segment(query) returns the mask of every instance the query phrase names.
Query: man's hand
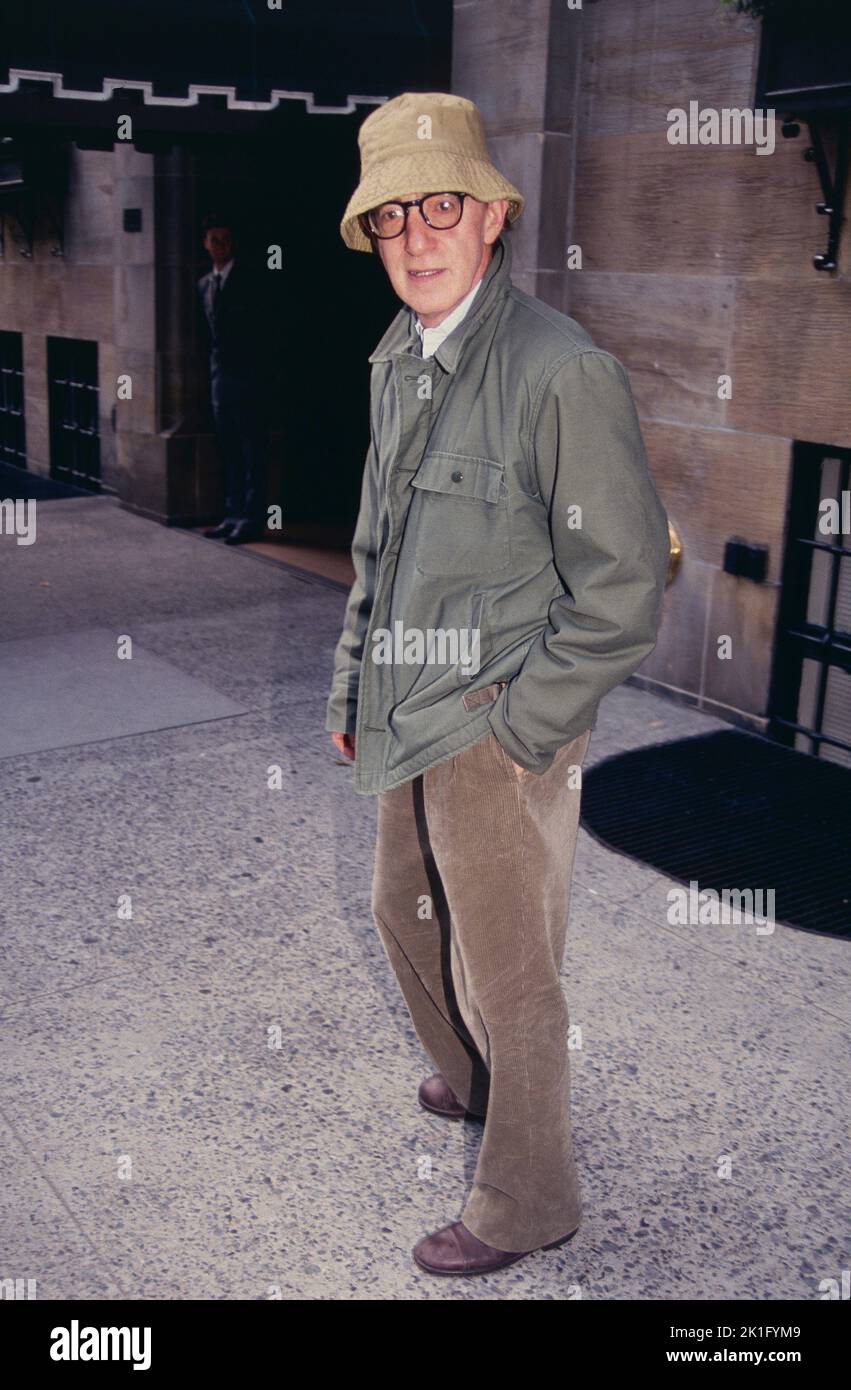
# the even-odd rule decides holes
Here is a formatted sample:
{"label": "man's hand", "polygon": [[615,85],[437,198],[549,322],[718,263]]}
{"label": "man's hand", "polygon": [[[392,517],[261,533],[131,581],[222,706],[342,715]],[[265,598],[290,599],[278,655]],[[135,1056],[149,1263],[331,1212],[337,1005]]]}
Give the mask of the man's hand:
{"label": "man's hand", "polygon": [[335,746],[340,753],[351,760],[355,760],[355,736],[345,733],[335,732],[331,734],[332,740]]}

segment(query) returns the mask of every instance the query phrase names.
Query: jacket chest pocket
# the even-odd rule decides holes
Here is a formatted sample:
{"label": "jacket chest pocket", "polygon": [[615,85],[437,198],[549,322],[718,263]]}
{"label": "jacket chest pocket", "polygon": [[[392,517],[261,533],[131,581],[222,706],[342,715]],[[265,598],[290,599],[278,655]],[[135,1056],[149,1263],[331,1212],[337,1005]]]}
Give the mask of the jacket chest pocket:
{"label": "jacket chest pocket", "polygon": [[410,484],[417,490],[407,525],[414,528],[415,566],[422,574],[437,576],[472,576],[504,569],[510,562],[508,497],[503,465],[491,460],[454,454],[432,452],[425,455]]}

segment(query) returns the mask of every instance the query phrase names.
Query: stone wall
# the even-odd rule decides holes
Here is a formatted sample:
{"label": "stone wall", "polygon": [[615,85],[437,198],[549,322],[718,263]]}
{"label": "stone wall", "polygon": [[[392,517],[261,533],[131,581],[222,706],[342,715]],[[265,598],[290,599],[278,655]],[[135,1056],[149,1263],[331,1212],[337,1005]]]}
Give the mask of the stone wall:
{"label": "stone wall", "polygon": [[[695,100],[718,109],[753,107],[760,26],[724,12],[718,0],[587,0],[580,11],[556,0],[456,0],[453,86],[482,106],[496,159],[531,201],[517,225],[518,284],[578,319],[629,371],[657,488],[683,543],[682,566],[666,593],[664,620],[657,648],[642,666],[640,676],[736,722],[761,724],[768,704],[793,439],[851,446],[848,358],[851,333],[851,240],[846,229],[838,273],[816,272],[811,257],[826,245],[826,221],[814,212],[821,193],[814,166],[802,158],[808,136],[784,140],[777,121],[774,153],[758,156],[753,146],[670,145],[667,112]],[[733,534],[769,549],[767,582],[759,584],[723,573],[724,544]],[[735,660],[716,658],[718,635],[731,635]],[[582,269],[567,269],[566,252],[581,247]],[[732,397],[719,400],[718,377],[732,378]]]}

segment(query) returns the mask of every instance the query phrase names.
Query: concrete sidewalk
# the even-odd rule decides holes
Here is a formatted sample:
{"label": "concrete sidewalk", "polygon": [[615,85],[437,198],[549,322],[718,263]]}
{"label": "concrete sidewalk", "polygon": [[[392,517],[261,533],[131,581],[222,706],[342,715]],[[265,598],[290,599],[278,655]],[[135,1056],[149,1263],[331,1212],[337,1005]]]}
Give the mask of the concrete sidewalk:
{"label": "concrete sidewalk", "polygon": [[[580,835],[565,971],[568,1004],[583,1045],[572,1053],[575,1142],[585,1198],[585,1223],[572,1242],[487,1278],[435,1279],[418,1270],[408,1252],[420,1235],[458,1217],[475,1165],[481,1127],[446,1123],[417,1106],[416,1087],[429,1070],[369,915],[375,799],[356,796],[322,724],[331,663],[346,598],[340,588],[253,554],[144,521],[103,498],[39,502],[35,545],[0,536],[3,862],[0,1279],[36,1279],[39,1299],[425,1299],[812,1299],[851,1266],[847,1190],[849,966],[845,943],[779,927],[768,937],[742,926],[671,927],[666,919],[668,880]],[[625,685],[605,699],[587,765],[620,750],[700,733],[720,723]],[[115,659],[120,636],[132,637],[133,661]]]}

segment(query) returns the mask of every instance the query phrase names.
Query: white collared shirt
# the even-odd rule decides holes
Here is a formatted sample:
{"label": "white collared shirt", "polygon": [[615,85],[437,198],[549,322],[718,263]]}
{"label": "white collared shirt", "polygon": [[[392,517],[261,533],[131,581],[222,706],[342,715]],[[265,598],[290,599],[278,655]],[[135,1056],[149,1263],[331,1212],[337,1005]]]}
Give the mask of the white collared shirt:
{"label": "white collared shirt", "polygon": [[481,277],[468,294],[439,325],[429,328],[424,328],[417,315],[415,322],[415,327],[420,338],[422,346],[422,357],[427,358],[432,356],[452,330],[459,325],[466,315],[484,277]]}
{"label": "white collared shirt", "polygon": [[225,283],[234,263],[234,259],[233,257],[219,270],[213,269],[213,275],[220,275],[220,288],[223,288]]}

